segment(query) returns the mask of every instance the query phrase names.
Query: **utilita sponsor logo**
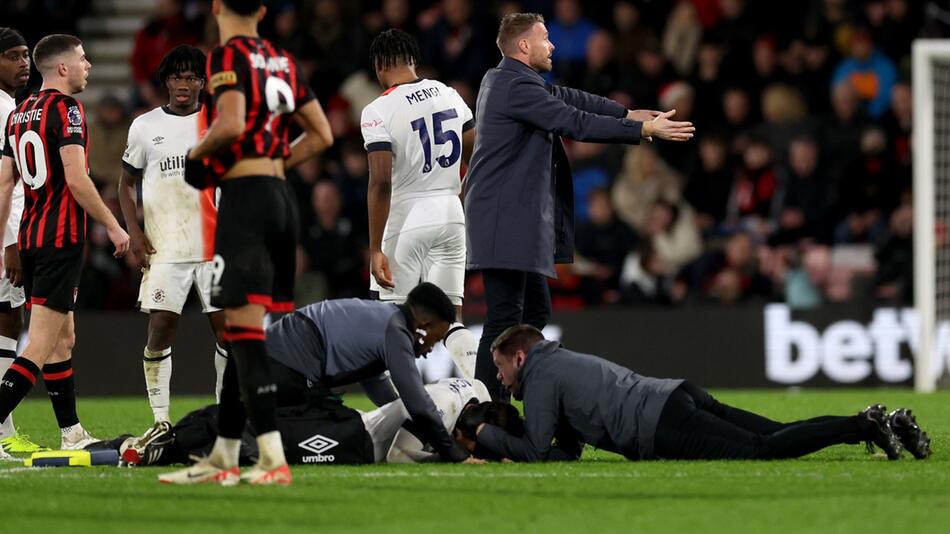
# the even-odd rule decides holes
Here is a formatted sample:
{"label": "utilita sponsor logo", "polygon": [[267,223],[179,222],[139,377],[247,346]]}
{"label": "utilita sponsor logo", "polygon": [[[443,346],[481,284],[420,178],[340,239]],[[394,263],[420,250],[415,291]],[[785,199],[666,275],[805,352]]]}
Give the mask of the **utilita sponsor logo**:
{"label": "utilita sponsor logo", "polygon": [[[883,382],[896,383],[907,381],[913,376],[913,364],[909,359],[900,357],[902,347],[907,346],[915,359],[919,348],[919,321],[914,309],[881,308],[874,311],[871,323],[867,325],[851,320],[843,320],[832,323],[822,332],[808,322],[792,320],[789,307],[783,304],[773,304],[765,307],[766,378],[780,384],[798,384],[806,382],[821,373],[838,383],[855,383],[874,375]],[[950,358],[950,323],[942,322],[937,326],[932,368],[938,377]]]}
{"label": "utilita sponsor logo", "polygon": [[331,463],[335,461],[335,456],[322,454],[340,445],[337,441],[322,435],[317,434],[297,444],[300,448],[316,454],[312,455],[306,455],[301,457],[302,463]]}

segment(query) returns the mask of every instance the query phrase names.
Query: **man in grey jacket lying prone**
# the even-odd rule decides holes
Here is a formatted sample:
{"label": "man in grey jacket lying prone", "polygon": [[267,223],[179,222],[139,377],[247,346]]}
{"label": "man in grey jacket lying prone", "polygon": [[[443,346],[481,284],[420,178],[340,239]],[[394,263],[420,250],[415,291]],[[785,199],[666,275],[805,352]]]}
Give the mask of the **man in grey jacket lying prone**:
{"label": "man in grey jacket lying prone", "polygon": [[785,424],[718,402],[708,392],[682,379],[662,379],[646,377],[598,357],[569,351],[558,343],[544,340],[540,331],[525,324],[506,329],[490,347],[500,382],[524,403],[525,431],[523,438],[510,435],[494,425],[482,424],[477,427],[477,446],[514,461],[578,460],[584,443],[623,455],[629,459],[772,459],[800,457],[835,444],[868,442],[879,446],[892,461],[900,458],[903,447],[920,460],[930,455],[930,439],[918,426],[909,409],[898,409],[888,415],[882,405],[873,405],[854,416],[824,416]]}

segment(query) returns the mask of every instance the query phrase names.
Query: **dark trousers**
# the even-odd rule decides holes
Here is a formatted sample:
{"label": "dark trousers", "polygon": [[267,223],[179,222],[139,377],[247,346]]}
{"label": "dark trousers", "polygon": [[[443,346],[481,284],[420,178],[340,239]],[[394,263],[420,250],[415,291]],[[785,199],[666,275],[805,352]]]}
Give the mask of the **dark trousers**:
{"label": "dark trousers", "polygon": [[544,275],[522,271],[495,269],[487,269],[482,271],[487,309],[487,317],[479,344],[476,363],[475,378],[482,381],[486,386],[493,400],[508,400],[508,393],[497,379],[497,369],[493,362],[490,348],[495,339],[507,328],[520,324],[528,324],[542,330],[551,317],[551,302],[547,279]]}
{"label": "dark trousers", "polygon": [[800,457],[832,445],[844,443],[858,443],[866,438],[871,430],[871,424],[859,416],[825,416],[789,423],[780,423],[752,413],[720,403],[703,389],[685,381],[669,398],[660,416],[655,437],[654,450],[657,456],[668,459],[775,459]]}

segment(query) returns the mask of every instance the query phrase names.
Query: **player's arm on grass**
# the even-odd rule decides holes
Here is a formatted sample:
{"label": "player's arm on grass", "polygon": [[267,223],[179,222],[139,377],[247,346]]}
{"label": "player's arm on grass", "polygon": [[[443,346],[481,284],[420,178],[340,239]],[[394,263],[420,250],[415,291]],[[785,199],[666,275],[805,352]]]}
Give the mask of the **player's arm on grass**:
{"label": "player's arm on grass", "polygon": [[527,390],[524,398],[525,412],[525,433],[523,438],[512,436],[498,426],[486,424],[480,425],[477,434],[477,443],[501,456],[517,462],[562,461],[576,460],[577,458],[567,453],[565,448],[552,446],[552,442],[556,434],[559,417],[558,408],[560,404],[554,381],[547,380],[534,383]]}
{"label": "player's arm on grass", "polygon": [[114,257],[123,257],[129,248],[129,236],[121,226],[100,196],[91,178],[86,171],[86,163],[85,146],[73,143],[60,146],[60,154],[64,170],[66,183],[72,195],[82,208],[95,220],[106,228],[108,236],[115,247]]}
{"label": "player's arm on grass", "polygon": [[460,462],[469,458],[470,454],[455,443],[445,428],[434,403],[426,391],[421,377],[415,363],[416,357],[412,347],[411,336],[405,325],[398,318],[398,313],[386,328],[386,346],[385,363],[390,372],[391,379],[421,439],[431,445],[444,462]]}
{"label": "player's arm on grass", "polygon": [[324,151],[334,143],[333,134],[327,118],[320,104],[314,99],[310,99],[302,107],[298,107],[293,116],[295,122],[304,132],[291,143],[291,156],[285,161],[285,168],[290,169]]}

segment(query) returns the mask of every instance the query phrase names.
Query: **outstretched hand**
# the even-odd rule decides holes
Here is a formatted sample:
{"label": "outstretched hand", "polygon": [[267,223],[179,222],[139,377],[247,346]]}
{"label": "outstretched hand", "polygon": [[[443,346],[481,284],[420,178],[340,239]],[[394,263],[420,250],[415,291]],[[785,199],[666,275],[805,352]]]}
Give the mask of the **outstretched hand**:
{"label": "outstretched hand", "polygon": [[676,110],[674,109],[662,113],[656,116],[651,120],[643,122],[642,131],[642,137],[650,139],[655,136],[665,140],[676,141],[687,141],[693,137],[695,129],[691,122],[683,121],[673,121],[669,119],[675,114]]}

